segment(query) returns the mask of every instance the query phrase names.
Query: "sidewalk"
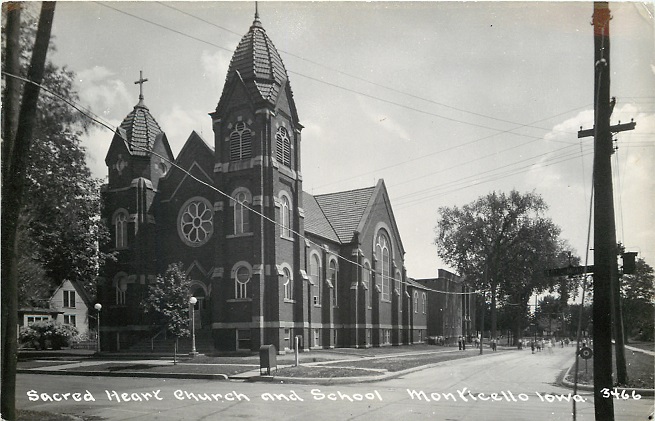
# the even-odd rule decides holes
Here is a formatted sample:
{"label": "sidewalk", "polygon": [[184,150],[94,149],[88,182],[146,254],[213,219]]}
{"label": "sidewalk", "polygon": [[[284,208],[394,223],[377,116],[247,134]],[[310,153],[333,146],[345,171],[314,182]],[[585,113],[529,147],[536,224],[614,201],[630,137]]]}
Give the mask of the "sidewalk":
{"label": "sidewalk", "polygon": [[[212,357],[180,358],[176,365],[170,357],[156,358],[149,354],[130,359],[118,359],[113,356],[104,355],[99,358],[82,358],[75,360],[36,359],[19,363],[18,373],[96,376],[142,377],[258,381],[285,381],[297,383],[350,383],[380,380],[398,376],[408,372],[420,370],[455,359],[479,356],[479,349],[472,347],[463,351],[453,347],[431,346],[418,345],[414,346],[385,348],[316,350],[300,354],[300,366],[296,367],[294,354],[280,355],[277,361],[277,368],[272,368],[271,375],[262,375],[266,370],[260,368],[258,354],[245,357]],[[484,350],[484,356],[490,356],[503,351],[501,346],[498,351]]]}

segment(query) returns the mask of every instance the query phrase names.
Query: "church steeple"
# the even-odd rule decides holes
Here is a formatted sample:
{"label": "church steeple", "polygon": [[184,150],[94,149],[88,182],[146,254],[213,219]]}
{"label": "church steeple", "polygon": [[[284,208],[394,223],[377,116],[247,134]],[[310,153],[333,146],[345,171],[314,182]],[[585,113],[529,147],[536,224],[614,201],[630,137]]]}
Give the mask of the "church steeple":
{"label": "church steeple", "polygon": [[148,79],[143,79],[143,73],[141,70],[139,80],[133,83],[140,85],[139,92],[139,100],[130,113],[125,118],[121,124],[120,129],[124,130],[126,139],[132,155],[148,156],[151,152],[157,136],[162,133],[162,129],[151,114],[144,102],[143,85]]}
{"label": "church steeple", "polygon": [[228,71],[225,84],[221,98],[217,107],[217,112],[223,106],[230,91],[227,87],[235,80],[241,80],[245,85],[251,98],[255,102],[263,101],[274,106],[288,83],[288,76],[281,57],[265,30],[261,22],[257,6],[256,7],[254,19],[247,34],[240,41],[232,57]]}

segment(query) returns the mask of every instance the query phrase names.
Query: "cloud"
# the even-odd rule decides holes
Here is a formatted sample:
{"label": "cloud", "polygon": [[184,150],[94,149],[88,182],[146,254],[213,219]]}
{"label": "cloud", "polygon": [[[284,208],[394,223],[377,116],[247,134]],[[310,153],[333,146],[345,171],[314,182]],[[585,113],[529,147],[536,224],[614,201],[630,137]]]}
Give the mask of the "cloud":
{"label": "cloud", "polygon": [[213,133],[210,118],[207,113],[197,109],[192,109],[188,110],[184,109],[178,104],[174,104],[173,106],[162,113],[161,117],[158,121],[165,132],[174,155],[177,155],[194,129],[213,148]]}
{"label": "cloud", "polygon": [[81,103],[85,106],[91,109],[92,112],[106,119],[121,119],[135,106],[133,96],[129,94],[124,83],[115,77],[111,71],[104,67],[98,66],[92,68],[83,70],[77,73],[77,84]]}
{"label": "cloud", "polygon": [[231,58],[229,53],[222,51],[218,51],[213,53],[203,50],[201,57],[201,64],[204,78],[208,81],[212,90],[220,93],[223,86]]}

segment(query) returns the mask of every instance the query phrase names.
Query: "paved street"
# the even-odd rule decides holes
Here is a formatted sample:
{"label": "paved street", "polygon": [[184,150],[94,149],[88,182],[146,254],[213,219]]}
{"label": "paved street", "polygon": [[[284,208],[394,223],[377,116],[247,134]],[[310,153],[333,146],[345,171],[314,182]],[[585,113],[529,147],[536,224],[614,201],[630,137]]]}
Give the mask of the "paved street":
{"label": "paved street", "polygon": [[[571,364],[573,348],[533,354],[528,350],[499,353],[481,358],[473,358],[452,361],[386,381],[342,385],[320,386],[305,384],[255,383],[224,381],[64,376],[22,374],[18,376],[18,408],[68,413],[110,420],[192,420],[215,419],[356,420],[478,420],[571,420],[572,403],[571,390],[556,385],[557,376]],[[615,401],[616,420],[645,420],[654,403],[651,396],[637,400]],[[593,420],[593,403],[590,392],[580,392],[577,405],[577,420]],[[43,402],[43,392],[56,399],[68,398],[59,402]]]}

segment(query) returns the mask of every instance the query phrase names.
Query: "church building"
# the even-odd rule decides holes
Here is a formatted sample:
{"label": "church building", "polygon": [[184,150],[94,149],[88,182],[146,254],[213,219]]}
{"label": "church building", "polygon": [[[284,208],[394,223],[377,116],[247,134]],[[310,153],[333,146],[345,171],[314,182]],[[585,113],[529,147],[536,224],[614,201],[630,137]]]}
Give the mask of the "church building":
{"label": "church building", "polygon": [[101,342],[104,351],[126,350],[155,336],[162,328],[152,325],[141,304],[150,283],[171,264],[181,262],[192,283],[190,294],[197,298],[195,328],[209,336],[213,350],[258,350],[261,345],[272,344],[281,352],[293,349],[296,335],[301,349],[409,344],[424,341],[427,335],[426,302],[418,299],[428,288],[408,279],[404,265],[405,251],[384,182],[359,189],[312,196],[304,191],[301,161],[302,127],[287,72],[280,56],[255,13],[255,19],[232,56],[221,97],[210,116],[214,135],[210,144],[193,131],[176,158],[172,153],[167,137],[147,107],[141,90],[138,102],[117,129],[107,154],[108,182],[103,188],[103,217],[112,236],[109,251],[116,251],[117,259],[103,266],[103,283],[99,287],[99,299],[102,306]]}

